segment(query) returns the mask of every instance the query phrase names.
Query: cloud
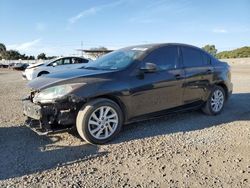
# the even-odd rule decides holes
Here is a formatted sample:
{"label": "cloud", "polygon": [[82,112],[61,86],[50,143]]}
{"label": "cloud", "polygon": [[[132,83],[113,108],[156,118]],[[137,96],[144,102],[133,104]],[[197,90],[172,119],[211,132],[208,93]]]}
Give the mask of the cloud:
{"label": "cloud", "polygon": [[81,12],[77,15],[73,17],[70,18],[69,21],[71,24],[75,23],[77,21],[81,18],[86,17],[92,15],[94,15],[99,11],[102,9],[99,7],[93,7],[91,8],[90,8]]}
{"label": "cloud", "polygon": [[41,39],[39,38],[37,39],[36,39],[32,41],[22,43],[18,44],[7,45],[7,48],[10,49],[14,49],[20,51],[27,51],[32,50],[33,47],[40,43]]}
{"label": "cloud", "polygon": [[215,28],[211,31],[214,33],[227,33],[229,32],[225,29],[219,28]]}
{"label": "cloud", "polygon": [[174,15],[182,14],[189,10],[191,4],[190,1],[184,0],[175,1],[163,0],[159,0],[157,1],[153,1],[147,4],[146,5],[141,11],[136,12],[136,14],[128,20],[129,22],[136,23],[145,23],[145,24],[149,23],[162,22],[166,22],[166,20],[168,20]]}
{"label": "cloud", "polygon": [[60,43],[43,42],[41,38],[40,38],[34,40],[22,43],[6,45],[8,50],[17,50],[21,53],[24,53],[28,55],[34,55],[36,56],[41,53],[44,53],[49,56],[55,56],[62,55],[66,56],[67,55],[71,55],[77,51],[74,50],[78,48],[78,45],[76,44],[69,45],[64,43],[58,42]]}
{"label": "cloud", "polygon": [[88,17],[89,16],[96,15],[96,14],[104,9],[109,8],[115,7],[123,3],[123,2],[127,2],[124,0],[119,0],[121,1],[117,1],[110,3],[98,6],[95,6],[82,11],[76,15],[68,19],[69,23],[72,24],[76,23],[76,22],[82,18]]}

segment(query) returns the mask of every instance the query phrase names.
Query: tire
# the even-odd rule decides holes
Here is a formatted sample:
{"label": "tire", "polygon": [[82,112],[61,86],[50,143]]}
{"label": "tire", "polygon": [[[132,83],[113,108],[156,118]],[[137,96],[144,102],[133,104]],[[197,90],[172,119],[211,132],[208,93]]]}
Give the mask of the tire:
{"label": "tire", "polygon": [[[111,100],[102,98],[100,98],[89,102],[82,107],[78,113],[77,117],[76,124],[77,131],[81,137],[82,138],[89,143],[94,144],[103,144],[109,141],[115,137],[120,131],[122,127],[123,120],[123,116],[122,112],[120,108],[116,103]],[[106,113],[108,108],[109,110],[106,116],[105,115],[105,111]],[[103,108],[103,116],[101,116],[101,112]],[[107,138],[106,135],[107,137],[106,131],[107,133],[107,129],[109,134]],[[102,121],[101,117],[105,117]],[[91,129],[93,133],[91,133]]]}
{"label": "tire", "polygon": [[38,73],[37,77],[38,77],[45,75],[50,73],[46,71],[45,71],[41,71],[43,72]]}
{"label": "tire", "polygon": [[[217,115],[221,113],[224,107],[224,106],[226,100],[225,91],[222,87],[215,85],[217,86],[214,86],[210,94],[208,99],[205,104],[202,108],[202,110],[205,114],[210,115]],[[221,101],[219,105],[217,102],[218,106],[218,108],[216,111],[215,103],[217,103],[212,101],[214,100]],[[214,98],[216,95],[216,91],[218,95],[216,96],[221,96],[216,99]]]}

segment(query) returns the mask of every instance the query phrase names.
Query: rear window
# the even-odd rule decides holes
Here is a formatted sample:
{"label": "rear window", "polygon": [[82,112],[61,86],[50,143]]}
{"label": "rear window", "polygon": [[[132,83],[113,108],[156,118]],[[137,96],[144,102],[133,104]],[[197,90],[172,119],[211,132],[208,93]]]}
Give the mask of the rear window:
{"label": "rear window", "polygon": [[79,58],[72,58],[72,64],[77,64],[84,63],[88,63],[88,60],[87,59]]}
{"label": "rear window", "polygon": [[185,67],[195,67],[204,66],[205,64],[203,58],[203,54],[199,51],[193,48],[187,47],[181,47],[182,51],[183,63]]}

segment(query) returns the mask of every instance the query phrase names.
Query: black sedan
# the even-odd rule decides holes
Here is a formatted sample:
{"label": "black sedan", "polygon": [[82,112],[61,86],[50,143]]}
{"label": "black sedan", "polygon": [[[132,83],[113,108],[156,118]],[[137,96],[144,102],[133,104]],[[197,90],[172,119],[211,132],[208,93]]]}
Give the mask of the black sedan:
{"label": "black sedan", "polygon": [[229,65],[216,59],[201,49],[193,46],[181,44],[152,44],[124,48],[108,54],[82,68],[48,75],[31,81],[28,85],[32,90],[31,94],[23,101],[24,114],[28,117],[29,126],[41,134],[46,134],[76,127],[79,134],[83,139],[90,143],[97,144],[102,144],[112,139],[121,130],[122,125],[137,121],[181,111],[201,108],[203,112],[209,115],[216,115],[222,112],[225,103],[232,92],[231,74]]}

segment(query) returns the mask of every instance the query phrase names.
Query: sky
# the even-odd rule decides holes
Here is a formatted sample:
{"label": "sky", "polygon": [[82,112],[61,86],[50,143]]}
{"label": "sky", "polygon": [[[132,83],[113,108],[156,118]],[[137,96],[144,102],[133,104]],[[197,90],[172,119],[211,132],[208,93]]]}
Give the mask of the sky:
{"label": "sky", "polygon": [[126,46],[149,43],[163,43],[171,42],[192,44],[196,46],[201,47],[207,44],[214,44],[219,51],[235,49],[244,46],[250,46],[250,0],[211,0],[207,1],[197,0],[94,0],[0,0],[0,43],[4,43],[8,49],[14,49],[29,55],[36,55],[43,52],[49,55],[70,55],[79,53],[76,49],[89,49],[93,47],[105,46],[111,49],[118,49]]}

